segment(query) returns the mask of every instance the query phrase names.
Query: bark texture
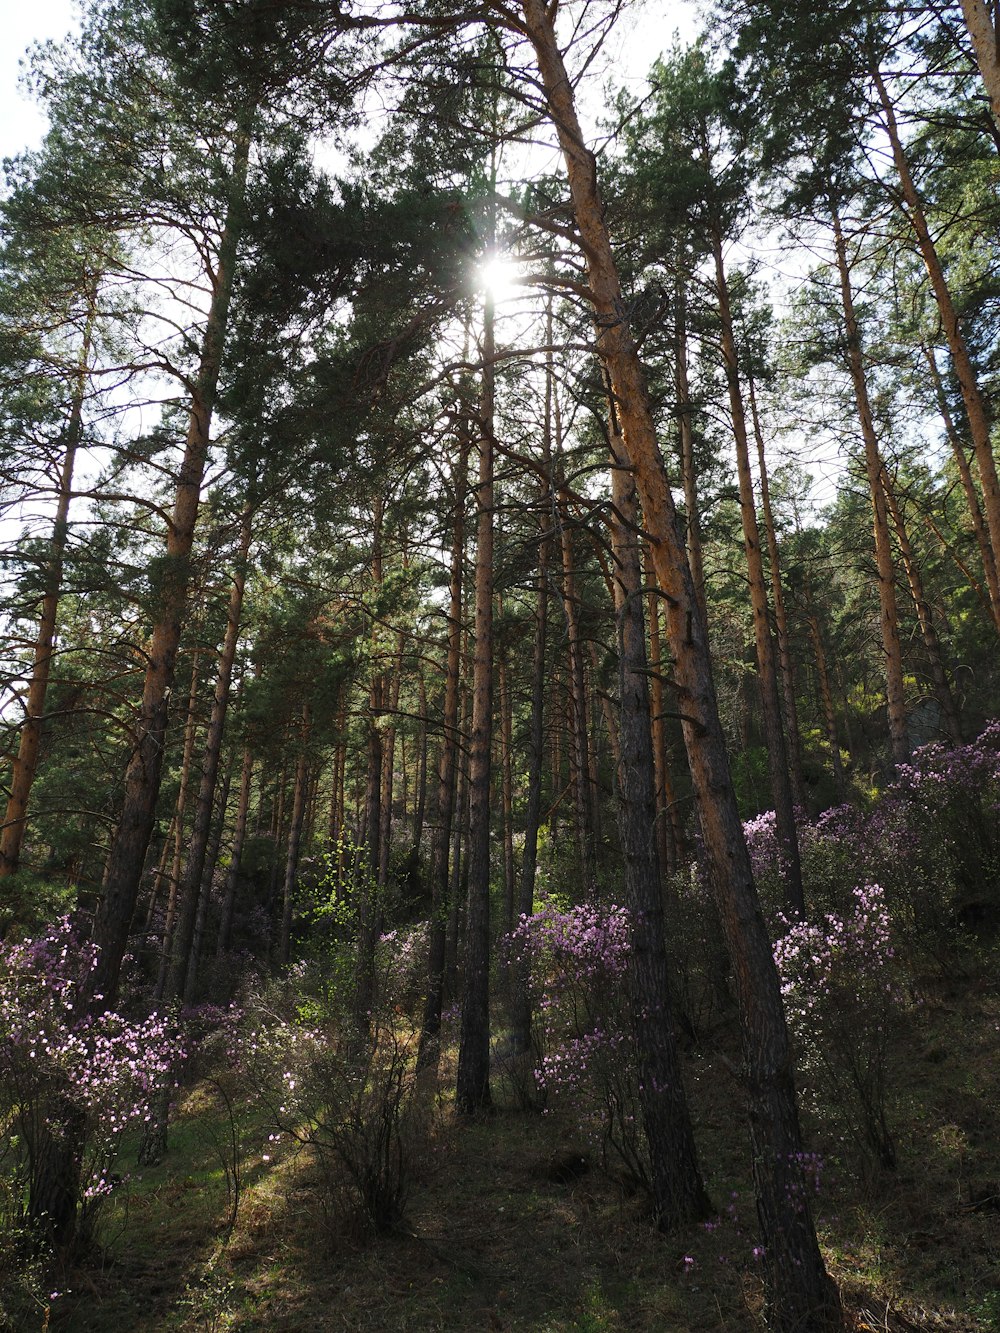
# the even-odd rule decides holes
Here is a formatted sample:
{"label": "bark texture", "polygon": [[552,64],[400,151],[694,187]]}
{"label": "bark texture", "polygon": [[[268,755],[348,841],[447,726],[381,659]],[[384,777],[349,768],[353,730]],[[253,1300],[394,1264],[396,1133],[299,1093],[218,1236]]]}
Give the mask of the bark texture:
{"label": "bark texture", "polygon": [[836,207],[831,209],[845,328],[847,356],[864,445],[866,473],[872,505],[874,545],[879,596],[881,634],[885,663],[888,721],[893,764],[905,763],[909,755],[906,721],[903,674],[893,560],[882,476],[884,464],[879,448],[867,386],[860,332],[855,310],[845,238]]}
{"label": "bark texture", "polygon": [[250,145],[249,132],[238,132],[230,184],[230,206],[212,279],[212,296],[191,397],[188,429],[168,528],[155,623],[149,645],[141,706],[132,731],[132,756],[126,772],[124,800],[108,863],[103,896],[94,920],[93,940],[99,947],[98,963],[88,978],[88,1000],[110,1007],[117,997],[119,977],[152,828],[161,780],[170,688],[173,684],[177,652],[187,605],[190,560],[211,433],[212,422],[231,299],[243,201],[245,197]]}
{"label": "bark texture", "polygon": [[494,315],[491,297],[487,297],[484,320],[482,388],[480,406],[479,470],[477,492],[477,543],[475,569],[475,632],[472,713],[469,764],[468,884],[460,1047],[456,1089],[456,1109],[463,1114],[473,1114],[490,1106],[489,1065],[490,867],[490,816],[493,676],[494,420]]}
{"label": "bark texture", "polygon": [[549,115],[557,131],[566,166],[574,214],[586,262],[598,336],[598,353],[604,363],[621,428],[622,446],[634,474],[653,547],[653,559],[665,601],[668,638],[675,662],[675,678],[693,784],[697,793],[709,875],[732,964],[740,1011],[757,1205],[764,1241],[764,1272],[770,1319],[780,1333],[840,1326],[838,1295],[824,1268],[806,1198],[800,1155],[802,1150],[790,1054],[777,973],[755,889],[735,799],[712,680],[705,624],[696,600],[682,532],[656,440],[641,365],[628,321],[597,183],[595,158],[583,143],[571,83],[555,36],[552,12],[542,0],[523,0],[524,28],[534,50]]}

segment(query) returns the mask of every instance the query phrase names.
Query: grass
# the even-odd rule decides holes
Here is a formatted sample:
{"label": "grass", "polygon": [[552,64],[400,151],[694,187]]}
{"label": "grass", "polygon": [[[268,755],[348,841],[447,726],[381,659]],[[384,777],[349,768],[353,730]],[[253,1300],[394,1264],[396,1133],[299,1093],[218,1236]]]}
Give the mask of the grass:
{"label": "grass", "polygon": [[[58,1299],[25,1301],[9,1328],[15,1333],[52,1329],[68,1333],[173,1333],[183,1330],[296,1333],[314,1330],[531,1330],[535,1333],[607,1333],[624,1330],[688,1333],[760,1329],[761,1290],[751,1250],[755,1241],[745,1137],[739,1115],[733,1025],[725,1021],[686,1055],[686,1073],[709,1190],[720,1214],[716,1223],[663,1237],[652,1228],[645,1203],[597,1169],[557,1180],[553,1160],[590,1151],[570,1121],[504,1106],[480,1119],[460,1121],[443,1094],[426,1117],[417,1143],[406,1226],[398,1234],[369,1240],[323,1210],[310,1160],[286,1147],[268,1155],[267,1124],[250,1116],[242,1125],[246,1147],[244,1190],[236,1225],[226,1238],[229,1194],[216,1143],[225,1127],[219,1102],[205,1085],[190,1091],[180,1105],[164,1164],[132,1174],[105,1218],[102,1251],[71,1271],[45,1275]],[[985,965],[959,987],[930,984],[899,1026],[892,1060],[893,1120],[900,1153],[896,1173],[863,1173],[827,1124],[806,1125],[828,1164],[815,1208],[825,1254],[856,1330],[1000,1333],[1000,988],[995,967]],[[442,1090],[453,1083],[452,1052],[442,1068]]]}

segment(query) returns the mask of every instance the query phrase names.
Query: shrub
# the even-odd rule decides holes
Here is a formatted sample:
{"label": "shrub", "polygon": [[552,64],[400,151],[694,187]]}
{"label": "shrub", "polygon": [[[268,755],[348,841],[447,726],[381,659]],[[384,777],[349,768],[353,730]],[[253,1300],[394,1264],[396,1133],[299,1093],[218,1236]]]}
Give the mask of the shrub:
{"label": "shrub", "polygon": [[534,1000],[539,1058],[534,1078],[551,1106],[563,1105],[597,1147],[607,1165],[616,1160],[634,1181],[649,1182],[638,1105],[638,1092],[624,979],[630,944],[630,922],[625,907],[588,904],[564,909],[549,898],[534,916],[522,916],[508,943],[513,951],[523,951]]}
{"label": "shrub", "polygon": [[184,1054],[179,1034],[166,1017],[154,1013],[141,1020],[130,1020],[115,1012],[90,1013],[80,1001],[80,983],[96,963],[96,947],[78,941],[68,918],[61,919],[35,938],[0,948],[0,1117],[13,1128],[12,1148],[2,1166],[27,1198],[28,1217],[44,1226],[39,1203],[50,1184],[54,1158],[63,1144],[73,1177],[64,1181],[82,1238],[91,1232],[96,1211],[116,1183],[112,1170],[125,1130],[147,1116],[151,1093]]}
{"label": "shrub", "polygon": [[360,1230],[378,1234],[395,1230],[403,1220],[416,1128],[413,1069],[415,1049],[413,1040],[390,1015],[375,1015],[367,1038],[340,1043],[337,1029],[306,1026],[274,1004],[274,996],[265,992],[248,997],[229,1025],[229,1057],[241,1081],[262,1105],[274,1129],[271,1143],[286,1137],[308,1151],[317,1169],[319,1203],[331,1228],[352,1219]]}
{"label": "shrub", "polygon": [[890,923],[881,888],[874,883],[855,890],[850,914],[827,913],[820,923],[796,922],[776,944],[774,952],[781,979],[786,1015],[796,1048],[805,1102],[815,1116],[837,1120],[865,1155],[887,1168],[895,1166],[895,1150],[887,1120],[886,1069],[891,1017],[897,997],[891,971]]}

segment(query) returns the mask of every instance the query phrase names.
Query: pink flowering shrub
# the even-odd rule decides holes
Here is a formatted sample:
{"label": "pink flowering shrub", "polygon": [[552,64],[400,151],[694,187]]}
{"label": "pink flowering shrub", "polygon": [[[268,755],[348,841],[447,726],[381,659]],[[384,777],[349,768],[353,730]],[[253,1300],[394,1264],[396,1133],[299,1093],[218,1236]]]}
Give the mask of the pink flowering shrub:
{"label": "pink flowering shrub", "polygon": [[80,1222],[85,1232],[100,1202],[109,1195],[114,1185],[113,1167],[125,1130],[148,1117],[151,1094],[184,1055],[179,1033],[166,1017],[154,1013],[135,1021],[115,1012],[89,1013],[80,1000],[80,983],[96,963],[96,947],[78,941],[66,917],[35,938],[0,946],[0,1119],[14,1127],[13,1149],[2,1166],[25,1188],[31,1208],[48,1143],[65,1135],[67,1120],[72,1120],[78,1140]]}
{"label": "pink flowering shrub", "polygon": [[383,1004],[391,1008],[398,1008],[411,1014],[416,1012],[424,985],[428,951],[428,922],[422,921],[412,926],[400,926],[380,935],[376,948],[376,977],[379,996]]}
{"label": "pink flowering shrub", "polygon": [[564,1106],[598,1147],[606,1162],[612,1157],[624,1166],[631,1177],[640,1182],[647,1178],[625,987],[630,940],[630,921],[624,906],[587,904],[564,908],[551,898],[531,917],[522,916],[508,944],[525,959],[534,1001],[539,1058],[534,1077],[549,1106]]}
{"label": "pink flowering shrub", "polygon": [[246,995],[222,1030],[231,1070],[243,1088],[248,1089],[272,1128],[262,1157],[266,1163],[280,1144],[289,1142],[308,1153],[315,1169],[315,1196],[328,1226],[340,1228],[347,1223],[376,1234],[393,1230],[403,1218],[418,1131],[414,1093],[415,1037],[392,1013],[376,1013],[366,1038],[346,1037],[334,1026],[304,1023],[279,990],[266,987]]}
{"label": "pink flowering shrub", "polygon": [[894,983],[890,920],[880,885],[869,884],[853,891],[851,911],[843,914],[827,913],[821,920],[796,922],[774,946],[788,1023],[794,1041],[805,1105],[818,1117],[834,1117],[863,1154],[889,1169],[895,1165],[895,1151],[887,1117],[887,1061],[892,1014],[898,999]]}
{"label": "pink flowering shrub", "polygon": [[[800,823],[799,836],[807,912],[842,911],[851,891],[870,882],[878,882],[891,918],[894,945],[912,967],[933,965],[953,971],[957,946],[970,942],[965,928],[985,921],[1000,921],[1000,722],[993,722],[974,742],[961,746],[926,745],[897,770],[895,779],[870,811],[846,804],[826,811],[811,823]],[[746,822],[744,832],[764,906],[777,932],[780,898],[780,877],[773,811]]]}

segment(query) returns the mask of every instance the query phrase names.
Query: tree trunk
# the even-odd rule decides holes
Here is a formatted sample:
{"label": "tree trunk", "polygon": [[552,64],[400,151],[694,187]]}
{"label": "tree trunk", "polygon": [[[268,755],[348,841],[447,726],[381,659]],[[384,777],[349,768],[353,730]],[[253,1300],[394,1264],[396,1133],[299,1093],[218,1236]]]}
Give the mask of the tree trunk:
{"label": "tree trunk", "polygon": [[864,444],[866,471],[873,511],[873,530],[879,598],[882,641],[885,660],[887,703],[891,750],[894,765],[903,764],[909,756],[904,695],[903,675],[894,572],[884,492],[881,480],[884,464],[880,454],[868,392],[859,328],[855,312],[845,240],[836,206],[830,202],[845,325],[847,354]]}
{"label": "tree trunk", "polygon": [[959,745],[962,740],[960,721],[945,667],[943,654],[929,605],[926,598],[919,566],[910,541],[903,516],[887,471],[883,469],[882,480],[887,505],[895,531],[928,660],[928,664],[936,695],[942,710],[945,726],[952,743]]}
{"label": "tree trunk", "polygon": [[438,762],[437,822],[433,833],[430,870],[432,899],[428,941],[427,989],[418,1052],[418,1068],[438,1067],[441,1018],[444,989],[450,878],[449,855],[455,802],[459,738],[459,708],[461,688],[462,596],[465,537],[465,518],[469,441],[463,424],[459,440],[459,451],[454,477],[453,534],[450,571],[447,650],[441,748]]}
{"label": "tree trunk", "polygon": [[354,1010],[355,1040],[361,1043],[369,1033],[375,1001],[375,958],[379,924],[379,897],[377,879],[379,860],[381,780],[383,767],[382,738],[379,723],[381,716],[376,706],[377,688],[373,681],[367,730],[367,777],[365,799],[364,837],[358,841],[364,843],[358,874],[354,878],[358,904],[358,934],[355,967]]}
{"label": "tree trunk", "polygon": [[994,121],[1000,128],[1000,48],[995,20],[996,4],[991,7],[983,0],[961,0],[962,10],[971,39],[976,59],[989,100]]}
{"label": "tree trunk", "polygon": [[651,734],[654,751],[656,789],[656,816],[662,867],[670,874],[687,855],[686,837],[671,774],[670,750],[667,739],[665,682],[667,665],[664,660],[660,626],[660,602],[659,591],[648,545],[644,545],[644,571],[647,587],[648,614],[650,649],[649,655],[651,726]]}
{"label": "tree trunk", "polygon": [[995,560],[1000,554],[1000,488],[991,438],[989,412],[978,381],[946,279],[923,209],[900,137],[893,107],[880,72],[876,67],[871,73],[883,110],[885,127],[890,143],[903,197],[935,298],[964,402],[980,476],[985,519]]}
{"label": "tree trunk", "polygon": [[197,724],[197,701],[199,652],[192,653],[191,680],[185,726],[181,771],[177,800],[173,820],[173,844],[167,906],[161,948],[160,964],[154,995],[158,1003],[166,994],[177,924],[178,909],[181,899],[181,883],[185,837],[185,818]]}
{"label": "tree trunk", "polygon": [[419,695],[420,723],[411,838],[411,846],[414,863],[418,864],[423,835],[426,807],[428,755],[427,712],[427,698],[426,687],[422,668],[420,668],[419,682]]}
{"label": "tree trunk", "polygon": [[[939,409],[958,469],[980,555],[989,594],[987,606],[998,630],[1000,630],[1000,577],[995,556],[986,527],[968,459],[951,413],[933,348],[925,345],[923,349],[934,387]],[[978,595],[982,598],[982,591],[977,582],[972,581]],[[969,577],[969,572],[963,568],[963,572]]]}
{"label": "tree trunk", "polygon": [[498,667],[501,755],[501,792],[504,880],[504,893],[502,915],[502,930],[506,933],[513,929],[515,910],[515,886],[513,828],[513,726],[509,668],[506,660],[502,660]]}
{"label": "tree trunk", "polygon": [[697,795],[708,868],[732,965],[740,1008],[757,1208],[764,1239],[764,1276],[769,1317],[779,1333],[838,1326],[841,1322],[838,1295],[824,1269],[806,1196],[792,1066],[778,978],[756,892],[734,794],[712,680],[705,623],[697,603],[678,516],[657,445],[641,365],[627,319],[596,176],[596,161],[583,142],[573,98],[573,88],[555,38],[553,13],[542,0],[522,0],[526,35],[534,48],[543,90],[566,163],[574,215],[586,261],[598,335],[597,350],[606,368],[621,428],[623,450],[634,471],[666,607],[667,627],[692,778]]}
{"label": "tree trunk", "polygon": [[810,581],[807,574],[804,585],[806,618],[817,669],[819,689],[828,741],[830,746],[833,776],[838,798],[842,801],[846,799],[846,786],[837,733],[835,709],[823,641],[818,619],[813,601]]}
{"label": "tree trunk", "polygon": [[748,394],[757,453],[760,482],[761,508],[769,557],[771,586],[785,717],[792,790],[795,802],[804,812],[808,810],[803,768],[802,749],[788,621],[781,575],[780,555],[772,508],[763,434],[759,418],[754,383],[751,376],[748,380]]}
{"label": "tree trunk", "polygon": [[246,580],[247,562],[252,532],[253,506],[248,504],[242,515],[240,540],[228,603],[226,627],[218,665],[211,709],[202,758],[201,774],[184,875],[180,891],[179,917],[172,948],[172,961],[169,994],[189,1000],[193,981],[189,964],[214,808],[217,782],[231,688],[232,674],[238,645]]}
{"label": "tree trunk", "polygon": [[693,410],[689,386],[686,311],[686,288],[679,274],[675,283],[675,385],[679,426],[681,472],[685,506],[686,549],[694,586],[695,596],[704,618],[708,619],[697,477],[694,453]]}
{"label": "tree trunk", "polygon": [[664,1230],[706,1218],[711,1210],[700,1171],[689,1110],[682,1079],[669,986],[660,863],[657,853],[655,773],[643,612],[643,585],[635,488],[615,426],[618,414],[612,409],[612,500],[611,541],[616,563],[615,600],[619,654],[619,735],[622,757],[617,771],[618,818],[631,930],[628,970],[629,996],[643,1123],[649,1152],[653,1210],[658,1226]]}
{"label": "tree trunk", "polygon": [[[448,917],[446,935],[444,997],[449,1002],[458,996],[460,942],[462,938],[466,889],[468,884],[469,780],[469,757],[468,740],[471,724],[471,691],[464,681],[462,687],[461,721],[459,729],[460,751],[457,757],[457,778],[452,849],[448,898]],[[471,653],[469,635],[465,635],[464,661],[468,663]]]}
{"label": "tree trunk", "polygon": [[217,956],[222,957],[229,948],[243,848],[246,836],[253,769],[253,756],[250,748],[247,744],[244,749],[239,793],[233,839],[230,854],[230,863],[224,895],[217,947]]}
{"label": "tree trunk", "polygon": [[493,560],[494,486],[493,478],[495,349],[493,299],[487,293],[484,314],[482,386],[480,408],[479,472],[477,494],[477,543],[475,567],[475,631],[472,714],[469,761],[468,899],[467,903],[460,1047],[456,1091],[456,1109],[462,1114],[473,1114],[490,1107],[489,1064],[490,868],[490,817],[493,686]]}
{"label": "tree trunk", "polygon": [[204,951],[204,942],[213,886],[225,823],[232,778],[232,761],[226,769],[217,799],[217,808],[214,818],[212,831],[206,854],[201,884],[199,889],[193,935],[189,954],[183,997],[185,1005],[191,1005],[195,997],[199,963]]}
{"label": "tree trunk", "polygon": [[160,788],[170,689],[173,683],[177,651],[187,604],[189,568],[204,472],[211,438],[211,425],[228,319],[238,241],[238,213],[246,191],[250,144],[248,128],[238,130],[230,187],[230,210],[222,233],[212,285],[212,297],[201,348],[200,363],[192,389],[189,425],[168,529],[156,618],[149,646],[141,707],[132,734],[132,756],[125,776],[125,796],[109,860],[104,893],[94,920],[93,939],[100,952],[87,981],[87,1001],[107,1007],[114,1004]]}
{"label": "tree trunk", "polygon": [[793,798],[777,682],[766,585],[749,454],[749,443],[737,352],[720,232],[714,228],[711,235],[721,327],[722,349],[728,388],[736,455],[742,521],[766,747],[787,914],[791,917],[803,917],[805,909]]}
{"label": "tree trunk", "polygon": [[308,702],[303,705],[291,816],[283,883],[282,910],[278,960],[281,968],[287,968],[290,962],[291,934],[295,887],[309,778],[309,742],[311,727],[311,711]]}
{"label": "tree trunk", "polygon": [[593,787],[588,740],[588,716],[584,664],[579,622],[579,602],[576,589],[574,556],[568,497],[561,491],[558,506],[560,548],[562,559],[562,599],[567,630],[571,757],[575,823],[583,894],[589,900],[595,900],[597,893],[597,877],[592,796]]}
{"label": "tree trunk", "polygon": [[[541,819],[541,792],[544,755],[544,724],[546,645],[548,613],[548,567],[551,555],[551,525],[548,508],[551,425],[550,407],[552,387],[550,362],[546,388],[546,409],[543,427],[543,462],[547,479],[543,483],[536,583],[532,672],[524,842],[517,906],[518,918],[530,916],[534,910],[538,841]],[[527,968],[520,965],[513,979],[511,1044],[515,1053],[526,1053],[531,1047],[532,1010]]]}
{"label": "tree trunk", "polygon": [[392,832],[392,821],[395,780],[395,746],[397,729],[395,719],[398,713],[402,674],[404,646],[405,642],[403,632],[397,634],[397,640],[391,685],[383,687],[390,720],[383,730],[383,766],[379,813],[380,823],[378,871],[377,878],[380,889],[384,889],[388,883]]}
{"label": "tree trunk", "polygon": [[59,479],[56,509],[50,536],[48,556],[44,568],[45,591],[42,599],[23,723],[21,727],[17,753],[13,760],[10,789],[0,836],[0,879],[18,869],[26,826],[28,805],[37,767],[44,721],[45,702],[55,649],[56,626],[66,548],[75,459],[82,435],[83,409],[92,342],[96,296],[92,295],[89,303],[65,436],[65,448]]}

